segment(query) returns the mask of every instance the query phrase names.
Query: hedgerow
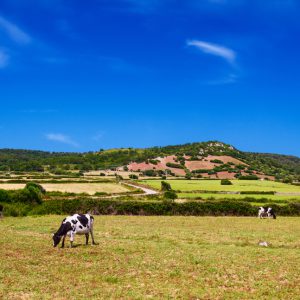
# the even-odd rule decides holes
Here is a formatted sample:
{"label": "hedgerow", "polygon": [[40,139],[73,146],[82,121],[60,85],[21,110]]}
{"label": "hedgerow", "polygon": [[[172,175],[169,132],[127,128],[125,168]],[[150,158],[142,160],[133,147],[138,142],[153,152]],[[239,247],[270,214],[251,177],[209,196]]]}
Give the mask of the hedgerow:
{"label": "hedgerow", "polygon": [[[173,215],[196,216],[257,216],[258,207],[246,202],[238,201],[218,201],[196,202],[177,203],[165,201],[149,202],[108,200],[84,199],[77,199],[75,200],[56,200],[46,201],[39,205],[27,205],[19,203],[2,203],[4,207],[4,214],[14,216],[37,215],[55,214],[68,215],[76,213],[85,213],[89,212],[93,214],[108,215],[143,215],[147,216],[154,215]],[[273,204],[265,204],[265,206],[272,206],[277,215],[288,216],[300,216],[300,203],[290,203],[284,206]]]}

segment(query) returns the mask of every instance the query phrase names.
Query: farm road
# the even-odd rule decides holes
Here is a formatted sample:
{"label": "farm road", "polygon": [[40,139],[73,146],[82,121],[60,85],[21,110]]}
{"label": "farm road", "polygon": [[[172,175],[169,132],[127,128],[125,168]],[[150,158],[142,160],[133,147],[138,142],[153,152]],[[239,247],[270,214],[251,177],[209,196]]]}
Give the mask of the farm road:
{"label": "farm road", "polygon": [[[144,191],[144,194],[142,195],[153,195],[158,194],[158,191],[151,189],[147,188],[132,184],[126,183],[122,183],[125,185],[130,186],[135,188],[140,189]],[[136,194],[139,195],[141,194]]]}

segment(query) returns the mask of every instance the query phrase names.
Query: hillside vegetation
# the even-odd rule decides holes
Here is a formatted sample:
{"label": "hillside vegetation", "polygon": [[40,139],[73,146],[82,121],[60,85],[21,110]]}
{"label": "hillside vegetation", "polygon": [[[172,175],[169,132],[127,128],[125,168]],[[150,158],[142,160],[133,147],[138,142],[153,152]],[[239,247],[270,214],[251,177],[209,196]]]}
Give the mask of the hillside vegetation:
{"label": "hillside vegetation", "polygon": [[[184,174],[186,173],[184,161],[195,161],[210,156],[229,156],[240,161],[248,166],[248,173],[259,172],[267,176],[273,176],[277,179],[282,179],[288,181],[295,180],[299,180],[300,174],[300,157],[275,154],[255,153],[240,151],[230,145],[215,141],[195,143],[190,143],[182,145],[136,149],[131,148],[121,149],[101,150],[97,152],[75,153],[55,152],[51,152],[28,150],[0,149],[0,171],[18,171],[23,172],[34,171],[38,172],[49,171],[57,174],[71,170],[80,170],[85,171],[89,170],[112,169],[123,166],[126,166],[132,162],[142,163],[143,162],[150,163],[155,166],[157,157],[175,156],[175,162],[169,162],[169,167],[179,170]],[[217,168],[217,173],[230,166],[224,167],[218,159],[212,160]]]}

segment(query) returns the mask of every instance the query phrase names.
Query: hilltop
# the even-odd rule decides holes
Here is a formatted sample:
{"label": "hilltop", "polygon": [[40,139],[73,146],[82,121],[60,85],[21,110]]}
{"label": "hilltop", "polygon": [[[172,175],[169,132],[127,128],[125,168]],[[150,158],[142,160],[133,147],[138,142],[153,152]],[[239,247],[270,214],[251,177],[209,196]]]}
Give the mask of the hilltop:
{"label": "hilltop", "polygon": [[162,172],[168,172],[175,175],[199,177],[226,178],[231,178],[242,176],[254,175],[263,178],[286,180],[299,180],[300,174],[300,157],[275,154],[245,152],[237,149],[233,146],[219,141],[207,141],[209,142],[191,143],[180,145],[174,145],[162,147],[140,148],[126,148],[103,150],[95,152],[76,153],[58,152],[51,152],[30,150],[0,149],[0,171],[16,171],[23,172],[34,171],[38,172],[49,171],[56,173],[72,170],[83,170],[81,171],[108,169],[129,170],[143,172],[147,171],[149,175],[162,174]]}

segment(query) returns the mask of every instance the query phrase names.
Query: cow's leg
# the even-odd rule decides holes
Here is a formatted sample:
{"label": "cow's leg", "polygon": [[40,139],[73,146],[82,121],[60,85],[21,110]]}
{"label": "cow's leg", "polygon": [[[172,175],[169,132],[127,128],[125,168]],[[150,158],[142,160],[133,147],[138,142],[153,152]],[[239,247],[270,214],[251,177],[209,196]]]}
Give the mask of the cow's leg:
{"label": "cow's leg", "polygon": [[71,232],[70,237],[70,247],[72,248],[73,247],[73,243],[75,234],[72,230]]}
{"label": "cow's leg", "polygon": [[96,245],[95,241],[94,240],[93,230],[91,228],[90,232],[92,239],[92,245]]}
{"label": "cow's leg", "polygon": [[64,246],[66,235],[64,235],[62,241],[61,249],[62,248],[64,248]]}
{"label": "cow's leg", "polygon": [[86,245],[88,245],[89,237],[89,233],[87,233],[85,234],[86,240]]}

